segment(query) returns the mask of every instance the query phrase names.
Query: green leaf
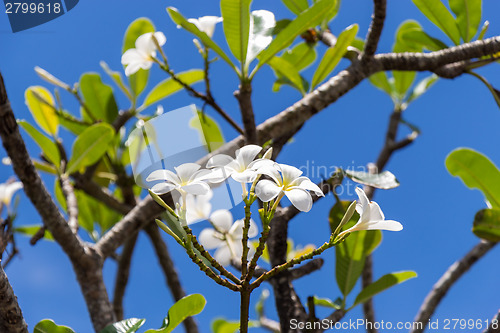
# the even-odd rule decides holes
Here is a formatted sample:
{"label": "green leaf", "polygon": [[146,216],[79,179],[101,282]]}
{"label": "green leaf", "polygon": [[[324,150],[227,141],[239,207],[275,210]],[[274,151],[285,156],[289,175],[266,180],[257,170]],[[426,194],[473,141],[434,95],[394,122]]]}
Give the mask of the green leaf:
{"label": "green leaf", "polygon": [[307,0],[282,0],[283,4],[293,13],[297,15],[306,10],[309,6],[309,4]]}
{"label": "green leaf", "polygon": [[424,15],[433,23],[437,26],[453,41],[455,45],[460,45],[460,33],[456,24],[455,19],[443,3],[439,0],[412,0],[413,2]]}
{"label": "green leaf", "polygon": [[220,5],[223,22],[224,31],[227,43],[232,53],[242,64],[246,64],[246,58],[247,54],[250,28],[250,8],[251,0],[221,0]]}
{"label": "green leaf", "polygon": [[434,74],[431,75],[423,79],[418,83],[417,84],[410,95],[407,100],[407,104],[413,101],[419,97],[423,94],[438,80],[438,76]]}
{"label": "green leaf", "polygon": [[[113,94],[113,90],[110,86],[103,83],[98,73],[84,73],[80,79],[80,88],[86,105],[96,120],[101,120],[112,123],[118,115],[118,109],[116,101]],[[83,119],[86,119],[84,115]]]}
{"label": "green leaf", "polygon": [[324,55],[313,76],[311,86],[311,90],[313,89],[327,77],[335,68],[347,50],[347,48],[352,42],[355,38],[359,27],[355,24],[348,27],[338,36],[336,44],[332,47],[327,50]]}
{"label": "green leaf", "polygon": [[190,120],[189,126],[199,131],[200,137],[201,142],[208,148],[208,152],[212,152],[222,146],[225,142],[222,132],[219,126],[215,120],[206,114],[198,111],[196,115]]}
{"label": "green leaf", "polygon": [[477,212],[475,216],[472,230],[475,235],[483,239],[494,242],[500,242],[500,209],[484,209]]}
{"label": "green leaf", "polygon": [[383,276],[363,289],[357,296],[354,303],[351,308],[352,308],[359,304],[366,302],[374,296],[396,285],[404,282],[410,279],[417,277],[417,274],[413,271],[402,271],[400,272],[391,273]]}
{"label": "green leaf", "polygon": [[71,114],[64,110],[60,110],[57,114],[61,126],[62,126],[72,133],[76,135],[80,134],[87,128],[92,124],[88,124],[79,119],[75,117]]}
{"label": "green leaf", "polygon": [[32,159],[32,161],[35,167],[36,168],[41,171],[51,174],[56,175],[58,174],[58,170],[52,165],[40,160]]}
{"label": "green leaf", "polygon": [[317,296],[314,296],[314,303],[315,305],[324,307],[331,308],[338,310],[341,309],[341,303],[342,303],[341,299],[337,299],[335,302],[328,298],[321,298]]}
{"label": "green leaf", "polygon": [[[380,230],[373,230],[371,231],[358,231],[350,235],[341,243],[336,246],[336,278],[339,289],[345,297],[351,292],[362,272],[366,256],[373,252],[375,248],[379,245],[382,239],[382,234]],[[343,217],[351,203],[348,201],[340,201],[335,204],[330,211],[329,220],[332,234],[336,230]],[[359,218],[359,214],[355,213],[349,221],[341,230],[345,230],[353,226]]]}
{"label": "green leaf", "polygon": [[281,55],[281,58],[287,61],[295,67],[297,71],[301,71],[305,69],[311,65],[315,60],[317,56],[315,46],[305,42],[301,42],[293,47],[293,48],[286,51]]}
{"label": "green leaf", "polygon": [[59,122],[56,112],[55,107],[54,99],[51,93],[45,88],[41,86],[30,86],[25,93],[25,102],[37,124],[48,134],[54,137],[57,135]]}
{"label": "green leaf", "polygon": [[320,24],[326,10],[327,10],[333,6],[336,0],[320,0],[300,14],[283,29],[279,32],[269,46],[257,56],[259,63],[254,72],[260,67],[274,57],[279,52],[290,45],[295,39],[295,38],[308,29],[317,25]]}
{"label": "green leaf", "polygon": [[297,89],[304,95],[306,92],[303,80],[297,69],[291,64],[287,61],[280,57],[273,57],[268,63],[273,69],[277,74],[278,78],[286,78],[291,84],[291,85]]}
{"label": "green leaf", "polygon": [[60,160],[60,155],[59,150],[56,144],[33,126],[24,120],[21,120],[17,122],[30,136],[37,144],[41,149],[45,157],[53,164],[59,169],[61,158]]}
{"label": "green leaf", "polygon": [[131,318],[130,319],[126,319],[109,325],[107,326],[103,329],[98,332],[100,333],[133,333],[137,331],[144,323],[146,319]]}
{"label": "green leaf", "polygon": [[476,34],[481,23],[482,0],[449,0],[449,4],[451,9],[456,15],[456,23],[457,25],[463,40],[467,42],[471,41]]}
{"label": "green leaf", "polygon": [[[183,86],[172,78],[167,78],[155,86],[149,93],[146,97],[143,104],[139,109],[143,109],[183,89]],[[176,74],[177,78],[186,84],[191,85],[204,79],[204,71],[200,69],[195,69],[187,71]]]}
{"label": "green leaf", "polygon": [[[122,54],[129,49],[135,48],[135,42],[138,37],[146,33],[153,32],[156,30],[153,24],[148,18],[143,17],[135,20],[129,25],[125,33],[124,39],[123,43]],[[130,87],[134,96],[139,96],[146,86],[147,84],[149,74],[149,70],[140,69],[138,72],[128,77]]]}
{"label": "green leaf", "polygon": [[[408,20],[400,25],[396,33],[394,46],[393,47],[393,52],[399,53],[404,52],[422,52],[422,45],[415,43],[410,43],[404,39],[405,34],[411,31],[421,31],[421,26],[416,21]],[[416,76],[416,72],[412,71],[393,71],[394,83],[395,89],[397,94],[399,94],[396,99],[402,100],[413,83]]]}
{"label": "green leaf", "polygon": [[52,320],[48,319],[44,319],[35,325],[33,333],[76,333],[70,327],[64,326],[59,326],[55,324]]}
{"label": "green leaf", "polygon": [[485,156],[478,152],[468,148],[460,148],[451,152],[447,157],[445,162],[448,172],[452,175],[460,178],[466,186],[472,189],[479,189],[494,208],[500,209],[500,170]]}
{"label": "green leaf", "polygon": [[448,47],[444,42],[429,35],[422,30],[414,29],[416,30],[412,30],[406,31],[401,36],[404,41],[408,44],[420,44],[422,48],[426,49],[430,51],[438,51],[444,49]]}
{"label": "green leaf", "polygon": [[[15,233],[23,234],[22,235],[30,237],[30,238],[34,236],[43,225],[21,225],[23,226],[19,226],[12,228]],[[45,230],[44,237],[44,239],[50,241],[54,241],[54,239],[50,232],[51,231]]]}
{"label": "green leaf", "polygon": [[179,25],[183,28],[197,37],[208,47],[213,50],[225,61],[238,73],[239,71],[224,51],[204,32],[200,31],[198,27],[194,24],[189,22],[185,18],[176,8],[172,7],[168,7],[167,11],[170,17],[175,24]]}
{"label": "green leaf", "polygon": [[250,64],[260,52],[264,50],[272,41],[274,29],[276,25],[275,15],[271,12],[266,10],[257,10],[251,12],[251,17],[250,34],[248,44],[248,49],[246,59],[246,63],[247,69]]}
{"label": "green leaf", "polygon": [[124,83],[122,79],[121,74],[120,72],[111,70],[106,62],[102,61],[100,63],[101,68],[106,72],[106,73],[125,94],[132,102],[133,98],[129,89]]}
{"label": "green leaf", "polygon": [[[211,328],[213,333],[235,333],[239,332],[240,325],[239,321],[229,321],[223,318],[216,318],[212,323]],[[260,325],[258,321],[251,320],[247,323],[249,328],[256,327],[260,327]]]}
{"label": "green leaf", "polygon": [[489,21],[485,21],[481,29],[477,39],[480,40],[482,40],[483,39],[485,35],[488,30],[489,26]]}
{"label": "green leaf", "polygon": [[193,294],[182,298],[178,301],[169,309],[168,314],[164,321],[162,328],[158,329],[150,329],[144,333],[167,333],[171,332],[183,321],[188,317],[196,315],[200,313],[204,309],[206,302],[205,298],[200,294]]}
{"label": "green leaf", "polygon": [[394,89],[389,82],[389,81],[385,72],[377,72],[369,77],[369,81],[377,88],[385,92],[390,96],[391,96],[391,98],[394,93]]}
{"label": "green leaf", "polygon": [[352,180],[359,183],[381,189],[391,189],[399,186],[400,185],[396,177],[392,173],[388,171],[384,171],[378,174],[373,174],[366,172],[350,170],[345,170],[345,174]]}
{"label": "green leaf", "polygon": [[72,154],[67,166],[66,173],[70,174],[95,163],[102,157],[107,150],[109,145],[113,140],[115,133],[113,127],[104,123],[98,123],[88,128],[80,135],[76,139],[73,144],[72,150]]}

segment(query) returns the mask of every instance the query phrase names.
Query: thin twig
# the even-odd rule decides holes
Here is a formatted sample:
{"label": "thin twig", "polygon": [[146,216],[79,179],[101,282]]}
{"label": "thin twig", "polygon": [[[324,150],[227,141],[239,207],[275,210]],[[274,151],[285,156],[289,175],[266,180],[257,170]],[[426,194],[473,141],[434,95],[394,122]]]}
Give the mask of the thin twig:
{"label": "thin twig", "polygon": [[418,313],[414,319],[414,323],[419,323],[422,325],[413,325],[413,329],[409,333],[422,333],[440,302],[445,296],[449,290],[455,283],[464,274],[480,259],[497,244],[496,243],[487,241],[481,241],[471,249],[464,257],[452,264],[436,283],[425,299],[420,308]]}
{"label": "thin twig", "polygon": [[386,14],[386,0],[374,0],[374,11],[372,16],[372,20],[367,34],[364,50],[362,57],[362,61],[374,55],[376,51],[384,25]]}

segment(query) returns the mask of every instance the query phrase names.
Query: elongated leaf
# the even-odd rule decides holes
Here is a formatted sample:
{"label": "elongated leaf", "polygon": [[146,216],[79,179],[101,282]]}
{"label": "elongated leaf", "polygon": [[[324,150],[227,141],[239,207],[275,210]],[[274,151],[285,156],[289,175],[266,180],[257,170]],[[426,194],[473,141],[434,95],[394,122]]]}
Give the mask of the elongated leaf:
{"label": "elongated leaf", "polygon": [[112,123],[118,115],[118,109],[116,101],[113,94],[113,90],[110,86],[103,83],[98,73],[84,73],[80,79],[80,88],[86,105],[96,120],[101,120]]}
{"label": "elongated leaf", "polygon": [[394,92],[394,89],[389,82],[389,81],[385,72],[377,72],[369,77],[369,81],[376,87],[381,90],[385,92],[390,96],[393,96]]}
{"label": "elongated leaf", "polygon": [[[345,297],[350,293],[361,275],[366,257],[379,245],[382,239],[382,233],[378,230],[370,231],[359,231],[352,234],[336,247],[336,278],[339,289]],[[336,203],[332,208],[329,216],[330,227],[333,233],[341,221],[345,213],[351,202],[347,201],[342,201]],[[351,218],[347,224],[345,224],[342,230],[352,227],[360,217],[356,212]]]}
{"label": "elongated leaf", "polygon": [[205,298],[200,294],[193,294],[182,298],[178,301],[169,309],[167,317],[164,320],[163,326],[159,329],[152,329],[145,332],[146,333],[167,333],[171,332],[183,321],[188,317],[196,315],[200,313],[204,309],[206,302]]}
{"label": "elongated leaf", "polygon": [[456,24],[454,18],[443,3],[439,0],[412,0],[413,2],[424,15],[432,22],[437,26],[453,41],[455,45],[460,45],[460,33]]}
{"label": "elongated leaf", "polygon": [[41,171],[51,174],[56,175],[58,174],[58,170],[52,165],[40,160],[32,159],[32,161],[35,167],[36,168]]}
{"label": "elongated leaf", "polygon": [[337,299],[335,302],[328,298],[321,298],[317,296],[314,296],[314,303],[315,305],[324,307],[331,308],[338,310],[341,309],[341,299]]}
{"label": "elongated leaf", "polygon": [[45,319],[41,321],[37,323],[37,324],[34,328],[34,333],[76,333],[70,327],[64,326],[59,326],[55,324],[53,320],[47,319]]}
{"label": "elongated leaf", "polygon": [[341,59],[356,36],[359,26],[355,24],[348,27],[338,36],[336,44],[331,48],[328,49],[325,53],[313,76],[311,86],[311,90],[313,89],[327,77],[335,68]]}
{"label": "elongated leaf", "polygon": [[500,241],[500,209],[483,209],[476,213],[474,220],[473,226],[472,230],[475,235],[481,238],[489,241],[498,242]]}
{"label": "elongated leaf", "polygon": [[430,51],[438,51],[444,49],[448,47],[445,43],[429,35],[422,30],[411,30],[403,33],[402,37],[407,44],[420,44],[422,48],[426,49]]}
{"label": "elongated leaf", "polygon": [[451,152],[447,157],[445,162],[449,173],[454,176],[459,177],[464,183],[468,187],[472,189],[479,189],[494,208],[500,209],[500,170],[485,156],[478,152],[468,148],[460,148]]}
{"label": "elongated leaf", "polygon": [[172,7],[168,7],[167,11],[172,21],[186,30],[193,34],[197,37],[208,47],[213,50],[225,61],[237,72],[239,71],[224,51],[204,32],[200,31],[198,27],[194,24],[189,22],[185,18],[176,8]]}
{"label": "elongated leaf", "polygon": [[205,144],[210,153],[222,146],[225,142],[222,132],[219,126],[215,120],[207,115],[200,112],[198,112],[197,116],[193,117],[190,122],[190,127],[194,128],[199,131],[201,142]]}
{"label": "elongated leaf", "polygon": [[46,158],[51,162],[57,167],[59,167],[61,162],[59,150],[57,146],[54,142],[39,131],[33,126],[24,120],[20,120],[18,123],[30,136],[37,144],[41,149]]}
{"label": "elongated leaf", "polygon": [[232,53],[241,63],[245,64],[247,55],[250,27],[250,8],[251,0],[221,0],[220,4],[224,31],[227,43]]}
{"label": "elongated leaf", "polygon": [[289,80],[293,86],[297,88],[304,95],[306,92],[303,80],[301,76],[295,67],[287,61],[282,58],[278,57],[273,57],[268,63],[278,75],[279,77],[283,77]]}
{"label": "elongated leaf", "polygon": [[407,101],[407,103],[409,103],[413,101],[419,97],[423,94],[438,80],[438,76],[434,74],[431,75],[421,80],[415,87],[409,97]]}
{"label": "elongated leaf", "polygon": [[[171,78],[167,78],[155,86],[149,93],[146,97],[143,104],[139,109],[143,109],[183,89],[183,85]],[[204,79],[204,71],[200,69],[195,69],[187,71],[176,74],[179,80],[180,80],[186,84],[191,85]]]}
{"label": "elongated leaf", "polygon": [[400,185],[397,179],[392,173],[388,171],[384,171],[378,174],[373,174],[366,172],[350,170],[345,170],[346,176],[354,181],[362,184],[371,186],[376,188],[385,189],[391,189],[399,186]]}
{"label": "elongated leaf", "polygon": [[355,307],[357,305],[365,302],[374,296],[396,285],[404,282],[412,278],[418,277],[414,271],[401,271],[403,272],[398,272],[387,274],[383,276],[363,289],[357,296],[354,303],[351,308]]}
{"label": "elongated leaf", "polygon": [[130,319],[126,319],[109,325],[107,326],[103,329],[98,332],[100,333],[133,333],[137,331],[144,323],[146,319],[131,318]]}
{"label": "elongated leaf", "polygon": [[86,123],[64,110],[61,110],[61,111],[57,113],[58,118],[61,126],[62,126],[68,130],[72,133],[76,135],[80,134],[87,128],[92,124],[90,123]]}
{"label": "elongated leaf", "polygon": [[254,60],[256,56],[268,46],[272,41],[274,29],[276,25],[275,15],[271,12],[266,10],[257,10],[251,12],[250,36],[248,43],[248,51],[246,59],[246,63],[247,67]]}
{"label": "elongated leaf", "polygon": [[67,167],[66,172],[70,174],[95,163],[102,157],[107,150],[109,145],[112,141],[115,133],[113,127],[104,123],[98,123],[88,128],[80,135],[76,139],[73,144],[72,151],[72,155]]}
{"label": "elongated leaf", "polygon": [[[408,43],[408,40],[404,39],[405,34],[410,31],[421,31],[421,26],[416,21],[408,20],[400,25],[396,33],[394,46],[393,47],[393,52],[399,53],[404,52],[422,52],[422,45],[415,43]],[[398,99],[402,100],[406,95],[408,90],[414,82],[416,76],[416,72],[410,71],[393,71],[394,83],[395,89],[398,95],[399,93]]]}
{"label": "elongated leaf", "polygon": [[481,23],[482,0],[449,0],[449,4],[451,9],[456,15],[456,23],[457,25],[463,40],[467,42],[471,41],[476,34]]}
{"label": "elongated leaf", "polygon": [[101,67],[115,83],[125,94],[132,102],[133,98],[129,89],[124,83],[122,78],[120,72],[111,70],[105,61],[101,61],[100,64]]}
{"label": "elongated leaf", "polygon": [[51,93],[45,88],[41,86],[30,86],[25,93],[25,101],[36,123],[48,134],[54,137],[57,135],[59,121],[55,109],[54,99]]}
{"label": "elongated leaf", "polygon": [[[148,18],[142,17],[133,21],[128,27],[125,33],[124,39],[123,43],[122,54],[129,49],[135,48],[135,42],[138,37],[146,33],[153,32],[156,30],[152,22]],[[129,82],[132,92],[135,96],[139,96],[144,89],[146,87],[149,75],[149,70],[140,69],[138,72],[128,77]]]}
{"label": "elongated leaf", "polygon": [[290,45],[295,39],[295,38],[308,29],[317,25],[320,24],[326,10],[335,4],[335,0],[320,0],[305,11],[300,14],[283,29],[279,32],[269,46],[256,57],[259,59],[259,67],[266,63],[279,52]]}
{"label": "elongated leaf", "polygon": [[[18,226],[14,228],[13,227],[14,232],[25,236],[32,237],[36,234],[43,225],[21,225],[23,226]],[[54,241],[54,239],[50,231],[46,230],[45,231],[43,239],[50,241]],[[36,328],[35,331],[36,333]]]}
{"label": "elongated leaf", "polygon": [[488,30],[489,26],[489,21],[485,21],[480,31],[477,39],[480,40],[482,40],[483,39],[485,35]]}
{"label": "elongated leaf", "polygon": [[293,48],[286,51],[281,55],[281,59],[282,58],[294,66],[299,72],[305,69],[311,65],[315,60],[317,55],[316,50],[314,46],[305,42],[301,42],[293,47]]}
{"label": "elongated leaf", "polygon": [[309,4],[307,0],[282,0],[283,4],[293,13],[297,15],[306,10],[309,6]]}

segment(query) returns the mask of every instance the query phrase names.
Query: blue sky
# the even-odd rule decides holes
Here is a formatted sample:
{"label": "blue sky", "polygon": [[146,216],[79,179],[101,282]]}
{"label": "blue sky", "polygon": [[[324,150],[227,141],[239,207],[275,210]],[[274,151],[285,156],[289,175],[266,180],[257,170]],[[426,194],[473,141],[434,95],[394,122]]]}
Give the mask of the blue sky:
{"label": "blue sky", "polygon": [[[404,114],[406,120],[418,126],[422,133],[413,145],[397,153],[387,166],[399,179],[401,186],[392,190],[377,192],[376,197],[387,217],[403,222],[404,230],[398,233],[385,232],[383,242],[374,255],[374,272],[375,278],[392,271],[415,270],[420,276],[375,298],[376,314],[379,320],[396,322],[412,320],[427,292],[450,264],[468,251],[479,240],[470,232],[475,211],[486,207],[481,192],[468,190],[460,181],[447,173],[444,163],[447,154],[457,147],[470,147],[484,153],[500,165],[499,139],[500,111],[486,88],[476,79],[469,76],[450,80],[439,80],[429,92],[412,104]],[[176,6],[187,17],[219,14],[218,2],[197,0],[169,1],[90,0],[80,2],[73,10],[53,21],[20,33],[11,34],[6,14],[0,13],[0,69],[5,80],[12,106],[18,118],[33,120],[24,102],[24,90],[31,85],[46,85],[32,70],[38,65],[69,83],[77,82],[83,72],[93,71],[103,74],[98,63],[105,60],[112,69],[119,70],[123,35],[129,23],[139,17],[146,16],[168,37],[164,49],[174,70],[180,71],[203,66],[192,41],[192,36],[176,28],[165,11],[166,6]],[[358,167],[375,160],[383,143],[388,117],[392,109],[392,101],[366,81],[310,120],[284,150],[278,161],[299,167],[304,165]],[[70,263],[56,243],[40,242],[33,248],[25,238],[17,237],[21,253],[6,270],[30,328],[43,318],[51,318],[82,333],[91,331],[90,320]],[[498,311],[500,292],[495,286],[499,281],[498,249],[494,249],[457,283],[438,308],[435,318],[489,319]],[[172,301],[148,239],[141,234],[137,250],[134,254],[129,287],[125,300],[125,317],[147,318],[146,327],[159,327]],[[211,321],[217,317],[238,318],[239,296],[206,279],[175,242],[165,236],[187,293],[203,293],[207,299],[207,307],[197,318],[202,332],[208,332]],[[271,92],[273,73],[266,67],[255,77],[253,98],[257,124],[301,99],[296,91],[285,87],[278,93]],[[290,223],[290,235],[297,244],[322,244],[328,237],[328,212],[335,201],[330,194],[315,206],[310,213],[300,215]],[[388,4],[388,15],[378,52],[390,52],[397,26],[406,19],[417,19],[427,32],[450,43],[416,8],[410,0],[390,0]],[[324,254],[326,262],[321,270],[296,282],[296,287],[303,301],[311,294],[334,299],[339,295],[335,280],[334,250]],[[212,70],[215,99],[239,122],[237,102],[232,94],[237,88],[237,78],[224,62],[217,61]],[[342,3],[339,15],[331,24],[332,31],[337,34],[351,23],[360,23],[359,36],[365,36],[372,9],[370,0],[350,0]],[[492,21],[487,36],[500,35],[500,22],[496,21],[500,6],[497,0],[483,0],[483,18]],[[17,224],[38,224],[41,220],[23,193]],[[278,18],[293,17],[279,1],[254,0],[252,9],[271,9]],[[166,111],[196,102],[183,92],[161,103]],[[495,63],[479,71],[498,87],[500,66]],[[109,259],[105,266],[105,278],[111,295],[116,265]],[[237,133],[209,110],[222,126],[226,140],[234,138]],[[65,108],[77,114],[79,109],[70,96],[62,95]],[[149,89],[165,77],[156,67],[151,72]],[[2,182],[14,174],[11,167],[0,165],[0,178]],[[219,24],[214,38],[227,49]],[[275,318],[273,300],[267,300],[268,316]],[[362,316],[359,306],[345,317],[354,319]],[[28,148],[33,155],[39,155],[39,149],[28,139]],[[126,99],[115,89],[119,105],[127,107]],[[45,183],[52,189],[53,178],[44,176]],[[353,184],[346,199],[354,199]],[[312,181],[320,181],[318,175],[311,175]],[[63,134],[67,145],[72,137]],[[305,72],[310,78],[314,72],[310,69]],[[348,65],[343,61],[337,70]],[[319,310],[320,315],[326,315],[327,311]]]}

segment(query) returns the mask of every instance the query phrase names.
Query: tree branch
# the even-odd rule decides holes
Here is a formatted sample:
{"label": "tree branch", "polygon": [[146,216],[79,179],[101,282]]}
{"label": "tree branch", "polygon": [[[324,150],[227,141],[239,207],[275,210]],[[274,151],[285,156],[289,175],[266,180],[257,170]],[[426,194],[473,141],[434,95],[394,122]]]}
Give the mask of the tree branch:
{"label": "tree branch", "polygon": [[137,233],[126,241],[118,261],[118,266],[115,281],[115,287],[113,297],[113,307],[115,314],[117,320],[119,321],[124,319],[123,301],[126,289],[129,279],[130,269],[132,257],[137,240],[138,235]]}
{"label": "tree branch", "polygon": [[251,99],[252,87],[250,83],[242,83],[239,88],[234,94],[237,99],[239,103],[241,113],[245,131],[245,136],[247,144],[252,144],[258,143],[258,134],[257,134],[253,107]]}
{"label": "tree branch", "polygon": [[5,273],[1,264],[0,267],[0,331],[12,333],[28,333],[28,328],[23,316],[22,311],[18,304],[17,299]]}
{"label": "tree branch", "polygon": [[430,292],[426,297],[420,308],[418,313],[414,320],[414,323],[422,323],[421,327],[418,325],[414,325],[410,333],[421,333],[424,331],[427,324],[440,302],[457,280],[465,273],[480,259],[497,244],[483,240],[473,247],[464,257],[452,264],[436,283]]}
{"label": "tree branch", "polygon": [[[66,199],[67,208],[68,216],[68,224],[73,232],[73,233],[77,234],[79,226],[78,219],[78,205],[73,186],[70,182],[67,175],[64,174],[60,176],[61,188],[63,194]],[[64,163],[66,162],[61,162]]]}
{"label": "tree branch", "polygon": [[362,61],[371,57],[375,54],[379,41],[383,28],[386,15],[386,0],[374,0],[374,12],[373,12],[371,24],[369,28],[364,49],[362,56]]}
{"label": "tree branch", "polygon": [[500,309],[492,320],[490,324],[487,329],[482,332],[485,333],[500,333]]}

